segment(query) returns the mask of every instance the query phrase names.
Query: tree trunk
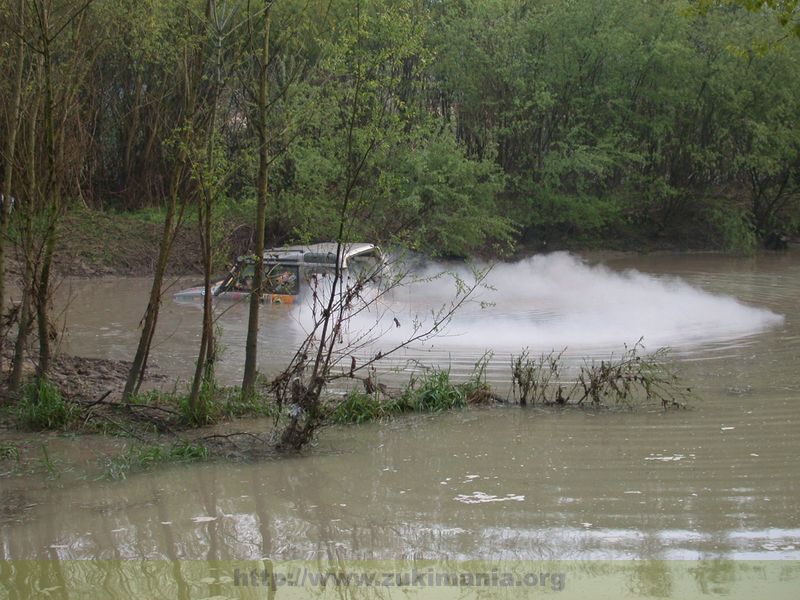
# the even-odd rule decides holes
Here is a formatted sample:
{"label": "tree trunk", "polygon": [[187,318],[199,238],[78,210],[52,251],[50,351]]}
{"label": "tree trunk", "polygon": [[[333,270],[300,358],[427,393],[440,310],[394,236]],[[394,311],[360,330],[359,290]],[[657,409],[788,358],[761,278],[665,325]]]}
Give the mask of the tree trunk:
{"label": "tree trunk", "polygon": [[182,161],[179,161],[173,170],[163,230],[148,303],[143,320],[142,330],[134,359],[128,374],[123,394],[123,401],[128,401],[132,395],[138,392],[144,375],[151,345],[158,318],[161,300],[161,289],[171,249],[178,227],[175,222],[178,196],[182,174]]}
{"label": "tree trunk", "polygon": [[9,386],[15,392],[19,391],[22,380],[24,355],[26,350],[32,322],[31,308],[31,300],[33,296],[33,284],[35,275],[33,251],[33,226],[32,222],[37,179],[35,150],[36,128],[39,105],[39,101],[34,101],[26,114],[27,132],[27,146],[25,154],[24,172],[24,187],[25,195],[19,209],[22,216],[22,224],[20,232],[20,241],[21,249],[24,259],[24,267],[22,285],[22,302],[19,326],[15,345],[13,363]]}
{"label": "tree trunk", "polygon": [[9,380],[9,388],[15,392],[19,391],[22,380],[24,356],[27,344],[31,323],[31,305],[28,291],[32,286],[33,275],[30,258],[26,256],[25,268],[22,283],[22,296],[17,336],[15,342],[11,374]]}
{"label": "tree trunk", "polygon": [[43,70],[45,94],[44,101],[44,123],[46,166],[45,202],[44,213],[47,218],[44,231],[42,261],[36,288],[35,300],[39,348],[39,353],[36,377],[38,383],[47,376],[52,350],[51,346],[49,314],[51,269],[61,205],[60,193],[61,189],[57,161],[55,119],[54,115],[55,103],[53,92],[53,74],[50,42],[49,11],[42,5],[40,13]]}
{"label": "tree trunk", "polygon": [[[22,90],[22,74],[24,63],[24,47],[22,39],[18,37],[17,44],[16,77],[14,87],[12,105],[7,127],[7,136],[4,150],[3,181],[3,186],[0,190],[0,198],[2,202],[0,209],[0,320],[3,316],[5,311],[5,245],[8,229],[8,222],[11,210],[11,203],[13,195],[13,188],[12,183],[14,158],[21,106]],[[18,31],[24,31],[24,15],[25,5],[24,0],[18,0]],[[0,354],[0,368],[2,368],[2,354]]]}
{"label": "tree trunk", "polygon": [[255,231],[255,247],[254,252],[256,257],[253,287],[250,297],[249,313],[244,372],[242,383],[242,395],[250,398],[254,395],[257,369],[257,353],[259,322],[259,313],[263,283],[263,257],[265,242],[265,224],[268,193],[268,150],[267,143],[268,75],[270,14],[270,6],[267,5],[264,20],[264,30],[259,79],[257,115],[258,114],[257,129],[259,145],[259,166],[257,188],[257,205]]}
{"label": "tree trunk", "polygon": [[207,189],[201,201],[204,205],[200,207],[201,244],[202,248],[204,277],[203,313],[201,341],[196,366],[189,397],[189,406],[193,415],[198,416],[200,390],[203,382],[210,383],[213,377],[214,350],[213,321],[213,299],[211,291],[212,244],[211,235],[212,203],[210,197],[211,192]]}
{"label": "tree trunk", "polygon": [[[123,393],[123,401],[128,401],[130,397],[138,392],[146,370],[148,358],[158,319],[160,309],[163,281],[174,240],[180,226],[182,211],[178,212],[178,200],[185,174],[188,157],[184,148],[185,134],[170,176],[169,189],[167,196],[166,215],[148,303],[143,319],[143,325],[135,356],[128,375]],[[196,115],[196,91],[193,81],[192,65],[189,59],[191,48],[186,45],[183,49],[183,69],[181,84],[183,96],[175,99],[182,104],[175,121],[191,131]]]}
{"label": "tree trunk", "polygon": [[[51,332],[49,316],[51,267],[55,247],[56,231],[56,225],[54,221],[47,229],[44,244],[44,254],[36,291],[35,300],[37,324],[37,330],[39,341],[39,354],[36,375],[37,382],[41,382],[48,374],[52,352],[51,341]],[[57,215],[53,213],[50,218],[57,219]]]}
{"label": "tree trunk", "polygon": [[213,265],[213,250],[212,227],[214,201],[219,189],[220,182],[217,178],[215,154],[216,149],[217,109],[218,96],[223,84],[222,72],[223,62],[222,44],[223,36],[217,14],[215,0],[208,0],[206,17],[209,22],[213,21],[215,35],[215,75],[209,101],[211,105],[209,122],[206,131],[207,137],[205,163],[202,168],[206,170],[199,178],[200,199],[199,222],[204,275],[203,318],[200,348],[189,398],[190,410],[195,417],[205,418],[206,407],[199,407],[199,394],[202,384],[212,385],[214,376],[215,349],[211,272]]}

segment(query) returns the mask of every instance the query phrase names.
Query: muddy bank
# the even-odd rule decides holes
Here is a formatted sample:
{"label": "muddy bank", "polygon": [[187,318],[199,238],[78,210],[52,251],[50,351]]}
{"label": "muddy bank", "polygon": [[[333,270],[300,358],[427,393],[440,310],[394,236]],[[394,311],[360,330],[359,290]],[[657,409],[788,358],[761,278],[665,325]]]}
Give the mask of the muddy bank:
{"label": "muddy bank", "polygon": [[[0,522],[19,520],[21,512],[13,506],[16,491],[57,479],[62,484],[99,479],[124,479],[134,473],[151,469],[161,464],[203,461],[215,459],[248,461],[276,455],[272,439],[273,420],[264,418],[265,411],[262,406],[220,400],[219,412],[212,422],[201,426],[189,422],[179,394],[167,392],[145,393],[124,404],[121,398],[129,366],[129,362],[66,356],[61,356],[53,360],[49,381],[57,388],[68,416],[63,424],[45,429],[29,424],[26,409],[21,410],[23,398],[9,395],[5,388],[0,396],[0,480],[4,489]],[[26,376],[31,377],[35,366],[31,361],[25,366]],[[145,381],[164,380],[159,373],[151,373]],[[220,398],[227,396],[230,390],[220,388]]]}
{"label": "muddy bank", "polygon": [[[130,361],[94,358],[57,354],[52,361],[48,378],[59,390],[64,399],[71,402],[89,402],[102,396],[113,398],[120,397],[131,365]],[[27,357],[23,366],[23,377],[28,380],[35,373],[36,363],[32,358]],[[157,366],[153,365],[148,371],[147,381],[162,381],[166,378],[158,372]],[[13,349],[7,342],[2,349],[3,365],[11,364]],[[0,402],[7,392],[4,385],[3,394],[0,394]]]}
{"label": "muddy bank", "polygon": [[[121,396],[131,364],[129,361],[117,361],[102,359],[62,355],[56,358],[50,380],[57,385],[65,399],[76,401],[88,401],[99,396],[116,397]],[[151,381],[161,381],[165,377],[155,372],[150,372],[146,378]]]}

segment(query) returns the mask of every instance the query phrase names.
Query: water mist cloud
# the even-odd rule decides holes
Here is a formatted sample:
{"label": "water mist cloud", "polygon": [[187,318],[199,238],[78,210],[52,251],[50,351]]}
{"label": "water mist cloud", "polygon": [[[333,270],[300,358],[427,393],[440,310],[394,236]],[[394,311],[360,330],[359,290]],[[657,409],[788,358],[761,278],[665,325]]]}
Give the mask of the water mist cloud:
{"label": "water mist cloud", "polygon": [[[632,270],[619,273],[604,266],[591,266],[569,253],[556,253],[529,258],[512,264],[497,264],[485,282],[493,289],[480,289],[469,304],[461,308],[443,334],[429,342],[441,350],[450,347],[516,351],[523,347],[545,351],[553,349],[614,349],[643,337],[647,348],[670,346],[677,348],[744,337],[780,324],[784,318],[768,310],[747,305],[732,297],[706,292],[676,277],[656,277]],[[430,324],[430,313],[450,302],[456,290],[452,278],[443,277],[432,281],[413,284],[394,291],[383,304],[383,321],[380,326],[382,347],[398,343],[411,334],[415,316]],[[360,315],[349,327],[352,332],[374,325],[376,311]],[[421,274],[429,276],[446,268],[433,265]],[[471,274],[463,269],[458,274],[469,282]],[[299,323],[308,320],[298,315]],[[394,325],[394,318],[398,319],[400,327]]]}

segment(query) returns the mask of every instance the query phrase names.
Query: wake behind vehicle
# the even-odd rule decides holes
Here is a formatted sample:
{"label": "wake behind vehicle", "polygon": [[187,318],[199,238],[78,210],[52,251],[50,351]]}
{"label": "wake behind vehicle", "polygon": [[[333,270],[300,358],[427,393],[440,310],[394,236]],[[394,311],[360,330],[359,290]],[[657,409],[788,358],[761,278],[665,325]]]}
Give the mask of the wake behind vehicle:
{"label": "wake behind vehicle", "polygon": [[[337,245],[334,241],[315,244],[280,247],[266,250],[263,255],[263,284],[261,290],[261,299],[263,303],[292,304],[305,288],[321,278],[332,277],[336,271],[337,261]],[[376,278],[385,262],[380,247],[369,243],[351,243],[342,245],[339,265],[343,279],[358,277]],[[256,255],[239,257],[226,277],[212,284],[211,293],[216,298],[235,301],[246,299],[253,291],[253,281],[255,273]],[[176,301],[192,301],[204,296],[204,286],[196,286],[178,292],[173,296]]]}

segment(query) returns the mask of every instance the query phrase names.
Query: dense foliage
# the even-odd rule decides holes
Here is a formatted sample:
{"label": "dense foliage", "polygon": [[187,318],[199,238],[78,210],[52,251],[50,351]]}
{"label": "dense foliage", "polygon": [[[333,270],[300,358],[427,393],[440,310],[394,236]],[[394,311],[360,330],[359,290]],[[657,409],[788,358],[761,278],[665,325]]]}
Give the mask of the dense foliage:
{"label": "dense foliage", "polygon": [[[662,239],[742,250],[773,231],[797,231],[800,178],[800,46],[792,14],[768,3],[755,13],[749,3],[623,0],[596,2],[572,0],[366,0],[359,4],[337,0],[278,0],[272,4],[269,74],[269,197],[267,243],[332,238],[344,186],[353,185],[352,235],[450,255],[493,254],[520,240],[533,244]],[[47,210],[46,196],[57,182],[64,206],[79,202],[96,209],[130,210],[162,206],[170,191],[176,161],[191,162],[190,175],[181,180],[181,197],[191,203],[206,180],[213,177],[217,208],[251,223],[256,192],[257,139],[252,130],[254,28],[248,18],[264,7],[241,0],[94,0],[88,3],[65,0],[1,1],[2,49],[0,56],[0,137],[19,131],[11,162],[14,176],[8,193]],[[21,114],[12,122],[14,82],[19,69],[14,45],[19,38],[25,39]],[[49,14],[51,80],[47,79],[44,48],[35,14]],[[354,182],[350,177],[353,160],[369,149],[367,160]],[[30,187],[32,159],[49,183]],[[54,96],[53,130],[47,128],[46,94]],[[187,106],[215,105],[214,120]],[[215,160],[200,157],[208,148],[213,137]],[[53,156],[47,157],[48,135],[55,137]],[[203,173],[203,159],[215,168]],[[29,14],[20,24],[20,6]],[[198,82],[188,95],[188,79]]]}

